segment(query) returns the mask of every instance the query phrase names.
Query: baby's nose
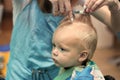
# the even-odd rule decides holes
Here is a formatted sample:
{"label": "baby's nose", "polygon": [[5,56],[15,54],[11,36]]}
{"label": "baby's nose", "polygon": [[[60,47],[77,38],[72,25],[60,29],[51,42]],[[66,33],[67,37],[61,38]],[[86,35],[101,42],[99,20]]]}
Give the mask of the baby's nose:
{"label": "baby's nose", "polygon": [[58,56],[58,50],[57,49],[53,49],[52,52],[52,53],[54,56]]}

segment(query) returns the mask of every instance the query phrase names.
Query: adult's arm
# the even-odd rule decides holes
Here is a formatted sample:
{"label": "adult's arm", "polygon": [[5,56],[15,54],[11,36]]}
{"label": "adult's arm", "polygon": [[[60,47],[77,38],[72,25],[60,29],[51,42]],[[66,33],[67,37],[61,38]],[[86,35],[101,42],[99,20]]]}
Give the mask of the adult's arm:
{"label": "adult's arm", "polygon": [[111,28],[111,30],[115,32],[115,33],[120,32],[120,6],[119,8],[120,4],[120,3],[116,3],[118,4],[115,3],[111,5],[110,6],[109,4],[107,9],[104,7],[103,7],[99,9],[93,13],[91,14],[94,16],[102,22],[106,24],[107,26]]}
{"label": "adult's arm", "polygon": [[[88,9],[87,7],[87,12],[92,12],[93,17],[94,16],[99,20],[104,23],[109,27],[111,28],[111,30],[115,32],[115,33],[120,32],[120,2],[117,0],[102,0],[104,1],[100,0],[96,0],[96,3],[95,1],[93,5],[92,2],[94,0],[89,0],[84,4],[87,5]],[[104,5],[108,6],[108,9],[106,9],[105,7],[101,7],[104,6]],[[98,2],[101,1],[103,2]]]}

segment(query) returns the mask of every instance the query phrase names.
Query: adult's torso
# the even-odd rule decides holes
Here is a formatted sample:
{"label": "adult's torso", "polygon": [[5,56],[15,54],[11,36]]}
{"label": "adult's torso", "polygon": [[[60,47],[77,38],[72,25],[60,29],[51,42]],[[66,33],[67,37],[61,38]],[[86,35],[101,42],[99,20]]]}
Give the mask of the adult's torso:
{"label": "adult's torso", "polygon": [[11,71],[7,71],[12,73],[12,68],[13,70],[13,72],[17,75],[24,76],[24,74],[28,74],[29,75],[31,73],[32,69],[45,68],[54,65],[54,64],[51,58],[51,47],[52,49],[51,41],[52,35],[54,31],[59,23],[59,21],[63,18],[59,17],[55,17],[51,15],[53,14],[43,14],[38,5],[37,0],[13,0],[14,5],[13,6],[13,18],[14,26],[12,34],[10,49],[10,57],[8,65],[8,68],[11,68]]}

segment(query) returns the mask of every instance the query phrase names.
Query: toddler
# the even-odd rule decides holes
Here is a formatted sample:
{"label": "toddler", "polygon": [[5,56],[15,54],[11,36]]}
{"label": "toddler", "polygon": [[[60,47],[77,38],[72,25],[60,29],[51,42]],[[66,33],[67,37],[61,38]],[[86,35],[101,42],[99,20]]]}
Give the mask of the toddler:
{"label": "toddler", "polygon": [[59,74],[54,80],[105,80],[101,72],[97,66],[96,63],[91,60],[91,59],[96,48],[97,42],[97,34],[91,22],[90,15],[86,14],[81,14],[78,18],[78,15],[74,20],[73,22],[67,19],[63,20],[54,33],[53,36],[52,45],[53,43],[52,56],[52,57],[56,65],[57,66],[61,67]]}

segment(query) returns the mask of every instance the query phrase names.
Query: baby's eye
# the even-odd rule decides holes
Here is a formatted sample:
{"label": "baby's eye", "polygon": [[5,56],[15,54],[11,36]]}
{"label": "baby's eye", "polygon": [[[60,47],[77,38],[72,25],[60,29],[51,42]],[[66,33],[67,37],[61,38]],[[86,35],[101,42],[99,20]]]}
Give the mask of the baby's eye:
{"label": "baby's eye", "polygon": [[60,48],[61,53],[62,52],[67,50],[63,48]]}

